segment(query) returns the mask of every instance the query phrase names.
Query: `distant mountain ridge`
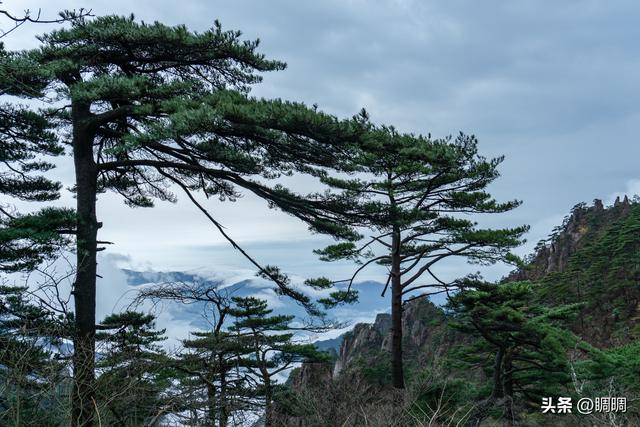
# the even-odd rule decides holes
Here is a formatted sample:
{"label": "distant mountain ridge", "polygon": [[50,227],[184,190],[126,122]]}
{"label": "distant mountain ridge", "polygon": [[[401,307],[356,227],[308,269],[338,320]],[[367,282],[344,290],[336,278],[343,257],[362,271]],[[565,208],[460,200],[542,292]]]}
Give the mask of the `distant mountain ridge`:
{"label": "distant mountain ridge", "polygon": [[[276,295],[274,289],[276,285],[264,280],[245,279],[234,283],[226,283],[220,279],[208,277],[207,273],[175,271],[139,271],[125,268],[121,269],[125,274],[128,285],[134,288],[164,284],[178,284],[182,283],[205,288],[209,287],[219,289],[229,296],[245,297],[250,296],[267,299],[275,314],[284,314],[293,315],[303,320],[307,315],[303,308],[292,300]],[[378,313],[385,311],[388,306],[388,301],[380,296],[379,292],[371,292],[371,288],[382,289],[383,284],[373,281],[365,281],[354,283],[353,288],[360,291],[360,297],[357,305],[348,305],[329,310],[328,315],[342,323],[352,324],[354,319],[372,318]],[[170,308],[172,315],[176,319],[190,321],[194,327],[206,329],[209,325],[202,315],[207,309],[207,305],[204,301],[192,304],[176,304]],[[335,338],[316,340],[318,347],[324,350],[332,348],[337,351],[342,341],[342,336]],[[317,297],[313,293],[310,297]]]}

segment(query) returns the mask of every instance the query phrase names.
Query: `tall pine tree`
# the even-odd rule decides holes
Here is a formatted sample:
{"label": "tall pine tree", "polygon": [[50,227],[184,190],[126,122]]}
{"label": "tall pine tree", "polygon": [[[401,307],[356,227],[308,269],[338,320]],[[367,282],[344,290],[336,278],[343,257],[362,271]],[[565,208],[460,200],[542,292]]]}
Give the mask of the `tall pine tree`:
{"label": "tall pine tree", "polygon": [[329,357],[328,353],[320,352],[313,344],[296,342],[291,331],[294,316],[288,315],[272,315],[272,310],[268,308],[267,301],[252,297],[233,297],[234,307],[231,313],[237,318],[230,330],[236,333],[238,343],[244,343],[244,355],[240,360],[240,365],[249,372],[255,382],[254,388],[257,396],[263,402],[265,427],[272,427],[274,423],[273,404],[274,394],[278,389],[277,376],[291,368],[296,363],[307,361],[311,362],[328,361]]}
{"label": "tall pine tree", "polygon": [[[339,165],[349,159],[348,142],[358,138],[362,127],[359,119],[342,121],[303,105],[279,100],[259,100],[246,96],[250,86],[262,80],[257,73],[284,69],[283,62],[269,60],[256,51],[259,42],[241,40],[239,32],[222,30],[219,24],[207,31],[195,33],[182,26],[171,27],[157,23],[149,24],[136,22],[133,17],[108,16],[95,19],[75,18],[69,28],[55,31],[40,37],[41,48],[5,55],[0,64],[4,80],[9,81],[4,92],[30,99],[43,99],[52,95],[68,107],[55,111],[58,127],[68,130],[68,139],[63,141],[74,159],[77,226],[77,274],[74,287],[75,312],[73,426],[91,425],[94,417],[95,377],[95,319],[98,231],[101,226],[96,209],[97,194],[108,190],[118,192],[129,206],[151,207],[154,199],[175,201],[170,186],[182,190],[224,234],[222,227],[193,196],[194,191],[223,200],[235,200],[246,190],[308,223],[314,230],[344,235],[349,234],[333,221],[335,214],[316,198],[304,199],[278,185],[268,186],[263,181],[299,171],[322,176],[324,167]],[[281,293],[294,297],[313,310],[309,298],[289,285],[288,280],[275,268],[263,267],[251,259],[262,273],[276,282]],[[26,82],[40,83],[41,91],[24,86]]]}
{"label": "tall pine tree", "polygon": [[100,420],[109,425],[136,426],[150,424],[150,420],[156,419],[171,409],[169,403],[165,401],[165,393],[171,385],[171,373],[167,365],[169,359],[160,345],[164,338],[164,330],[156,330],[154,316],[138,312],[128,311],[107,316],[100,324],[100,331],[96,334],[100,356],[97,362],[97,367],[100,374],[98,378],[98,405],[106,409]]}
{"label": "tall pine tree", "polygon": [[370,265],[382,265],[388,269],[387,281],[382,293],[383,297],[390,285],[391,291],[392,337],[392,375],[394,388],[405,388],[402,357],[402,318],[403,304],[410,300],[432,294],[446,293],[456,288],[457,278],[442,277],[438,270],[439,265],[450,258],[461,258],[473,263],[489,264],[501,261],[516,261],[508,250],[521,244],[521,237],[528,228],[498,229],[477,228],[477,223],[468,218],[466,214],[491,214],[505,212],[518,206],[518,202],[497,203],[484,189],[499,176],[497,169],[503,158],[488,160],[478,154],[477,141],[473,136],[460,135],[455,140],[400,134],[394,128],[382,127],[370,131],[354,161],[361,175],[353,179],[326,177],[324,182],[342,192],[341,196],[354,201],[342,214],[350,225],[355,221],[372,231],[372,236],[356,241],[345,241],[317,251],[323,261],[331,261],[344,259],[357,261],[360,265],[349,279],[336,282],[323,278],[308,280],[314,286],[330,288],[337,283],[348,283],[347,288],[333,292],[323,303],[330,305],[357,300],[357,293],[350,288],[358,274]]}
{"label": "tall pine tree", "polygon": [[[57,315],[41,304],[34,304],[27,288],[7,285],[11,279],[5,279],[5,273],[29,273],[45,260],[54,257],[67,242],[65,233],[73,233],[75,218],[72,211],[48,207],[29,213],[21,213],[13,206],[16,201],[38,203],[49,202],[58,198],[61,185],[44,176],[54,165],[45,157],[58,156],[63,150],[53,130],[53,124],[49,119],[30,110],[27,106],[2,103],[0,107],[0,193],[2,200],[0,207],[0,310],[0,375],[3,391],[0,400],[0,423],[10,425],[32,425],[33,420],[40,419],[43,425],[54,425],[64,422],[64,406],[58,398],[56,388],[66,381],[63,364],[54,358],[53,348],[69,333],[67,319]],[[17,79],[0,68],[0,94],[10,93],[19,86],[21,90],[37,93],[44,87],[40,79]],[[0,44],[0,62],[8,61],[12,56]]]}

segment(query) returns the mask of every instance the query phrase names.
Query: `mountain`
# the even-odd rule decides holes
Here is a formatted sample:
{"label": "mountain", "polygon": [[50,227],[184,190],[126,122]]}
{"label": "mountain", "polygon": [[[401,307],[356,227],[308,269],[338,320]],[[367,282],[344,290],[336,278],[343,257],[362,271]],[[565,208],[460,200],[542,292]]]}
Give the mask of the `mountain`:
{"label": "mountain", "polygon": [[591,344],[599,348],[606,348],[624,345],[640,338],[640,327],[638,323],[640,316],[640,203],[631,203],[626,196],[622,201],[618,198],[612,206],[605,210],[601,201],[596,200],[593,206],[577,205],[560,227],[556,228],[549,241],[539,247],[526,268],[512,274],[508,280],[530,280],[541,282],[540,299],[545,305],[554,306],[565,304],[582,304],[576,320],[570,325],[571,330]]}
{"label": "mountain", "polygon": [[[274,313],[279,314],[293,315],[301,322],[306,321],[308,317],[303,307],[297,304],[292,300],[277,295],[275,291],[275,285],[265,280],[259,279],[247,279],[232,283],[226,283],[208,273],[194,273],[178,271],[139,271],[128,269],[120,269],[124,272],[128,285],[134,289],[149,286],[169,284],[183,284],[204,289],[216,289],[229,297],[235,296],[240,297],[253,296],[267,300]],[[359,291],[360,297],[357,305],[350,305],[340,306],[328,311],[328,317],[335,320],[346,327],[350,326],[355,322],[373,320],[377,313],[383,312],[388,309],[389,303],[388,298],[381,297],[379,292],[370,292],[371,288],[382,290],[384,284],[374,281],[355,282],[352,288]],[[206,329],[210,326],[204,314],[208,313],[210,309],[206,302],[198,302],[190,304],[170,303],[164,305],[174,320],[188,321],[194,328]],[[320,348],[325,349],[333,348],[337,351],[342,341],[341,337],[332,337],[321,334],[312,338]],[[318,298],[318,294],[310,293],[311,298]],[[172,325],[166,325],[170,330]],[[344,289],[341,285],[337,289]]]}
{"label": "mountain", "polygon": [[345,335],[341,335],[333,339],[319,340],[314,342],[316,348],[322,351],[334,351],[337,353],[340,349]]}
{"label": "mountain", "polygon": [[[171,284],[185,284],[197,288],[208,288],[220,290],[230,297],[234,296],[243,297],[268,293],[273,291],[261,283],[255,283],[250,280],[244,280],[230,284],[226,284],[222,280],[209,278],[207,274],[200,274],[177,271],[137,271],[129,269],[121,269],[125,274],[128,285],[133,288],[137,288]],[[166,302],[164,306],[174,320],[186,321],[196,329],[207,329],[210,325],[206,317],[211,309],[206,302],[197,302],[186,304]],[[171,325],[167,325],[169,334]]]}
{"label": "mountain", "polygon": [[627,220],[637,207],[637,203],[632,204],[626,195],[622,201],[618,196],[612,206],[606,209],[601,200],[595,198],[593,206],[588,206],[584,203],[578,204],[572,208],[570,214],[565,217],[562,223],[553,230],[548,238],[539,242],[533,254],[528,259],[527,267],[515,271],[509,276],[508,280],[538,280],[552,273],[561,273],[567,271],[570,265],[570,260],[574,254],[589,244],[598,241],[606,232],[616,232],[610,229],[615,227],[620,221]]}
{"label": "mountain", "polygon": [[[379,314],[373,323],[357,325],[344,335],[335,359],[331,364],[306,364],[292,372],[288,382],[290,394],[284,394],[278,407],[283,424],[304,427],[327,425],[445,425],[469,422],[471,414],[488,401],[495,405],[482,416],[482,425],[556,425],[561,426],[610,425],[610,414],[595,414],[587,419],[579,414],[541,416],[540,403],[516,390],[512,403],[490,398],[493,371],[493,359],[484,359],[487,347],[480,338],[461,332],[456,315],[422,298],[406,305],[403,317],[405,327],[404,350],[408,388],[401,399],[390,385],[389,353],[390,319],[388,314]],[[630,407],[625,414],[615,414],[615,425],[640,425],[640,410],[637,403],[640,390],[637,375],[640,370],[640,204],[625,197],[607,208],[597,199],[592,206],[578,204],[548,238],[540,242],[523,267],[504,278],[499,286],[520,283],[533,289],[530,303],[549,313],[572,312],[556,334],[547,337],[575,337],[576,348],[556,351],[566,361],[566,385],[558,384],[554,391],[574,398],[619,395],[626,397]],[[555,378],[537,372],[529,381],[541,382]],[[543,349],[556,348],[546,342]],[[475,359],[472,364],[461,361]],[[523,313],[530,309],[525,304]]]}

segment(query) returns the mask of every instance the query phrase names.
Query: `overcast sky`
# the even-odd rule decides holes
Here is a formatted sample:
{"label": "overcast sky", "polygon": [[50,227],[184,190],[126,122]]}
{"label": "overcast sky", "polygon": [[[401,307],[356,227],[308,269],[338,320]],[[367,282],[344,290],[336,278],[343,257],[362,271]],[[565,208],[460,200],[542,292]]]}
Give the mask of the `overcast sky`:
{"label": "overcast sky", "polygon": [[[43,16],[52,16],[60,9],[89,8],[97,15],[134,13],[139,19],[185,25],[194,30],[205,30],[218,18],[226,29],[240,29],[248,39],[261,38],[261,52],[289,63],[286,71],[268,75],[252,94],[318,104],[321,109],[344,118],[366,108],[375,122],[395,125],[399,130],[443,136],[463,132],[477,135],[482,153],[488,156],[505,155],[501,176],[491,188],[498,199],[522,199],[523,206],[493,223],[503,225],[531,224],[530,243],[520,251],[523,255],[558,223],[574,204],[599,198],[611,203],[613,195],[640,191],[640,145],[636,140],[640,115],[640,3],[633,1],[532,1],[329,0],[319,1],[251,0],[111,1],[9,0],[2,2],[12,11],[43,6]],[[100,237],[117,243],[108,253],[124,255],[125,264],[147,269],[218,269],[252,274],[247,263],[232,251],[189,203],[161,204],[154,210],[130,210],[116,196],[101,196],[99,218],[105,224]],[[263,202],[247,196],[234,205],[208,201],[208,205],[233,236],[256,252],[262,261],[281,264],[284,269],[302,276],[326,270],[309,251],[323,244],[292,218],[267,209]],[[45,31],[47,26],[23,26],[5,41],[9,48],[36,47],[35,34]],[[66,181],[72,176],[68,161],[55,173]],[[498,276],[507,270],[494,269],[489,275]],[[71,203],[69,194],[60,203]]]}

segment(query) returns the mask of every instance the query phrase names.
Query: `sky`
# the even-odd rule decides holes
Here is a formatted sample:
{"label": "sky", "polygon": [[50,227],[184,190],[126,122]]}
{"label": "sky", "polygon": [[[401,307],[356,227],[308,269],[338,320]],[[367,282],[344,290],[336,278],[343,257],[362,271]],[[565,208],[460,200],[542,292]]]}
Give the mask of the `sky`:
{"label": "sky", "polygon": [[[255,96],[305,102],[340,117],[349,117],[365,107],[374,122],[393,125],[401,131],[444,136],[463,132],[477,135],[480,152],[488,157],[505,155],[500,178],[489,188],[498,200],[522,199],[523,205],[515,211],[487,220],[495,226],[530,224],[529,242],[518,251],[524,256],[563,219],[573,205],[599,198],[610,204],[616,195],[640,193],[640,145],[636,140],[640,115],[640,25],[640,4],[634,1],[574,0],[469,1],[397,0],[328,0],[324,1],[270,0],[97,1],[93,0],[62,1],[6,0],[3,5],[14,12],[41,7],[45,18],[62,9],[89,8],[97,15],[134,13],[141,20],[185,25],[200,32],[219,20],[225,29],[240,29],[247,39],[261,38],[261,53],[289,64],[287,70],[265,75],[264,82],[252,89]],[[188,202],[160,203],[156,209],[129,209],[113,194],[99,199],[99,219],[105,223],[100,238],[114,242],[102,259],[103,268],[173,271],[207,271],[232,280],[253,276],[253,270]],[[275,263],[298,278],[325,273],[340,279],[353,268],[349,264],[327,265],[317,261],[311,250],[329,241],[309,234],[306,227],[293,218],[267,208],[264,202],[248,195],[235,203],[205,202],[230,234],[263,263]],[[36,47],[34,35],[48,30],[46,25],[23,26],[4,41],[9,49]],[[71,163],[65,158],[53,173],[68,185],[72,180]],[[117,276],[103,293],[110,302],[123,289]],[[478,269],[463,264],[448,268],[460,276]],[[497,278],[509,271],[508,267],[496,267],[486,272],[487,277]],[[372,271],[362,279],[381,280],[381,271]],[[67,192],[59,203],[70,204],[74,202]],[[303,180],[294,184],[303,190],[309,184]]]}

